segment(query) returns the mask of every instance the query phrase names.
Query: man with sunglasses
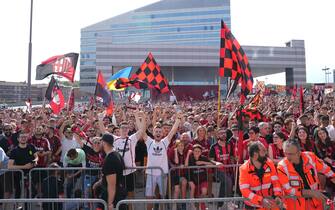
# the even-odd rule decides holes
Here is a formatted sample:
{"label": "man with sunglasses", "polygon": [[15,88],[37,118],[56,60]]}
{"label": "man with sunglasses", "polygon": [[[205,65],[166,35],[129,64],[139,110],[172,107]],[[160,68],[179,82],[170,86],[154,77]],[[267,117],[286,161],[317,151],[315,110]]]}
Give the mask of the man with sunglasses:
{"label": "man with sunglasses", "polygon": [[19,142],[18,141],[18,133],[14,133],[13,130],[13,128],[11,124],[5,124],[3,130],[4,131],[3,136],[0,140],[0,146],[5,152],[5,153],[9,155],[10,152],[17,146]]}
{"label": "man with sunglasses", "polygon": [[[120,122],[120,132],[121,136],[116,138],[113,144],[114,149],[120,154],[124,161],[126,167],[136,167],[135,160],[135,151],[136,145],[139,139],[144,135],[145,131],[145,116],[143,112],[135,111],[135,120],[137,128],[137,132],[129,136],[128,135],[130,127],[128,122]],[[128,198],[134,198],[134,182],[135,178],[134,175],[135,169],[127,169],[122,172],[125,177],[125,185],[127,189],[128,193]]]}

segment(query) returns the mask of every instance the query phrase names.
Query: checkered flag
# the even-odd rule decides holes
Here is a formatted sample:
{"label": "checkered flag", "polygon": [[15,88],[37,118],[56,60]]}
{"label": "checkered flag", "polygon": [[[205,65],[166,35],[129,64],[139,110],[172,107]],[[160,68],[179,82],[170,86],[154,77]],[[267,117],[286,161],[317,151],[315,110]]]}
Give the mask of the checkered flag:
{"label": "checkered flag", "polygon": [[117,89],[126,87],[133,86],[138,89],[143,89],[150,88],[158,90],[161,93],[166,93],[170,91],[170,88],[167,80],[161,70],[159,65],[156,62],[154,58],[150,52],[148,56],[146,59],[139,69],[132,75],[130,79],[125,78],[121,78],[117,80],[115,86]]}
{"label": "checkered flag", "polygon": [[220,62],[219,75],[222,77],[230,77],[234,82],[232,87],[229,92],[233,92],[239,82],[241,85],[241,94],[240,99],[242,104],[243,104],[248,94],[252,91],[253,83],[253,78],[247,56],[242,48],[229,29],[222,20],[221,23],[221,37],[220,58]]}

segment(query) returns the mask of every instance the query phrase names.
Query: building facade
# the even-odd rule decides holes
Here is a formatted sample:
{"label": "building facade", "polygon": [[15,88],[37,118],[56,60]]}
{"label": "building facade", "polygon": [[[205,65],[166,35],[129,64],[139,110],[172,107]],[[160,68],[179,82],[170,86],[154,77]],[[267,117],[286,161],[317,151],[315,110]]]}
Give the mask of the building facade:
{"label": "building facade", "polygon": [[[8,103],[6,104],[15,103],[24,103],[27,99],[28,91],[27,87],[27,83],[23,82],[10,82],[0,81],[0,103]],[[44,96],[42,93],[42,86],[48,86],[46,85],[32,85],[31,88],[31,100],[34,101],[42,101]]]}
{"label": "building facade", "polygon": [[[133,66],[135,71],[141,64],[149,52],[153,54],[165,75],[169,80],[171,86],[183,86],[187,87],[198,86],[200,92],[209,87],[216,88],[218,80],[220,36],[220,25],[221,19],[231,28],[230,9],[230,0],[162,0],[158,2],[95,24],[82,29],[81,34],[80,83],[81,91],[94,92],[97,70],[101,70],[107,78],[119,70],[127,66]],[[305,53],[304,40],[292,40],[283,47],[243,46],[249,58],[254,77],[281,72],[286,72],[286,81],[288,85],[306,83]],[[227,80],[222,79],[223,83]]]}

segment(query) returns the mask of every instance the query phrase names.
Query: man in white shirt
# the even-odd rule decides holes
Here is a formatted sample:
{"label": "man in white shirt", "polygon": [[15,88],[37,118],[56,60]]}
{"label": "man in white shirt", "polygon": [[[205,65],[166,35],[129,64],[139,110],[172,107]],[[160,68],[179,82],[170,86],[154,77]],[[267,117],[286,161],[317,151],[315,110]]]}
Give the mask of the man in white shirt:
{"label": "man in white shirt", "polygon": [[327,114],[326,116],[322,116],[321,119],[321,127],[327,128],[326,129],[328,132],[329,136],[331,140],[331,141],[335,141],[335,130],[332,124],[331,125],[329,121],[329,117]]}
{"label": "man in white shirt", "polygon": [[[121,137],[114,137],[114,141],[113,146],[115,150],[120,154],[124,161],[126,168],[132,168],[136,167],[135,160],[135,148],[138,141],[143,135],[145,132],[146,125],[145,122],[145,116],[143,112],[135,111],[135,119],[137,128],[137,132],[128,137],[129,129],[129,122],[121,122],[120,127],[120,131]],[[135,181],[134,173],[137,169],[126,169],[122,172],[125,177],[125,185],[127,189],[128,193],[128,199],[134,198],[134,186],[135,188],[134,179]]]}
{"label": "man in white shirt", "polygon": [[60,135],[61,143],[61,154],[60,161],[63,165],[65,156],[70,149],[80,148],[80,146],[77,142],[73,136],[73,132],[70,126],[72,124],[71,121],[65,121],[60,128],[59,135]]}
{"label": "man in white shirt", "polygon": [[[151,138],[144,134],[144,138],[147,148],[148,154],[148,158],[147,167],[159,167],[163,169],[163,174],[161,174],[161,170],[155,169],[147,169],[146,172],[147,176],[146,185],[146,197],[149,199],[153,199],[155,194],[155,189],[156,185],[159,186],[160,197],[164,199],[167,185],[167,176],[169,168],[168,167],[168,161],[167,150],[171,140],[177,131],[182,118],[182,113],[180,112],[176,114],[176,119],[174,124],[171,130],[167,136],[162,139],[163,135],[161,126],[154,126],[153,133],[154,139]],[[152,208],[152,204],[148,204],[146,209],[151,210]]]}

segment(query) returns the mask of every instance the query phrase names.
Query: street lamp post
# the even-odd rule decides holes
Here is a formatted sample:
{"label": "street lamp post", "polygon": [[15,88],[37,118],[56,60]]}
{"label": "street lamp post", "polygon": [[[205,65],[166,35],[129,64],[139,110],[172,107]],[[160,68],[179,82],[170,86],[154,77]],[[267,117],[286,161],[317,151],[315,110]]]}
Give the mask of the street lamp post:
{"label": "street lamp post", "polygon": [[326,67],[322,69],[325,73],[325,83],[327,83],[327,77],[329,68]]}
{"label": "street lamp post", "polygon": [[28,61],[28,91],[27,89],[28,95],[27,93],[29,100],[31,97],[31,65],[32,49],[32,23],[33,7],[33,0],[31,0],[30,15],[30,31],[29,38]]}

